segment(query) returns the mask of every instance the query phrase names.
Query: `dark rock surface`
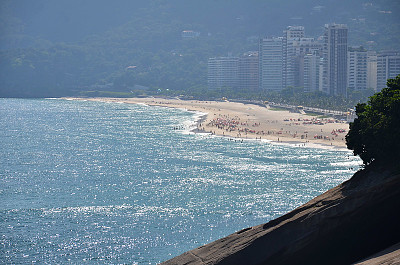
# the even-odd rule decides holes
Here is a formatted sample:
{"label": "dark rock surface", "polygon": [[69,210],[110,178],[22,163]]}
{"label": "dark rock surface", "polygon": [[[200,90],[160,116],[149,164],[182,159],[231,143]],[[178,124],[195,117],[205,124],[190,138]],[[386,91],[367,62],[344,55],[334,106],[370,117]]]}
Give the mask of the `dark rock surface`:
{"label": "dark rock surface", "polygon": [[389,265],[400,264],[400,243],[397,244],[377,253],[370,257],[359,262],[355,263],[355,265],[373,265],[377,264],[382,265]]}
{"label": "dark rock surface", "polygon": [[211,243],[192,250],[163,263],[163,265],[178,264],[269,264],[353,264],[400,242],[400,171],[385,167],[375,165],[356,173],[351,179],[321,195],[283,216],[264,224],[245,229]]}

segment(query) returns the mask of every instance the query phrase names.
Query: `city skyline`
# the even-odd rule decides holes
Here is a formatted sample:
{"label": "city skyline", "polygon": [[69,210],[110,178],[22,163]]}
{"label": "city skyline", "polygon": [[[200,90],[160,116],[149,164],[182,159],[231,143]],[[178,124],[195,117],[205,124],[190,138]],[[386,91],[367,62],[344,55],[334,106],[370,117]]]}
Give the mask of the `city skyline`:
{"label": "city skyline", "polygon": [[[226,87],[230,87],[246,91],[254,91],[256,82],[253,78],[258,77],[258,91],[280,91],[289,87],[302,87],[304,92],[321,91],[328,95],[347,97],[348,89],[355,90],[373,89],[378,91],[385,86],[386,80],[400,74],[400,53],[396,51],[386,52],[371,52],[360,46],[348,46],[348,26],[344,24],[325,24],[325,30],[323,35],[317,38],[307,37],[303,26],[289,26],[283,31],[283,35],[278,37],[259,37],[259,50],[246,52],[239,56],[217,57],[209,58],[208,75],[208,87],[212,89]],[[211,67],[210,62],[223,61],[232,58],[237,61],[234,80],[230,80],[221,73],[232,71],[232,69],[228,71],[220,67],[218,73],[215,72],[216,68]],[[246,54],[252,54],[253,66],[240,66],[240,58],[246,58]],[[258,57],[258,69],[254,65],[255,58]],[[220,86],[216,85],[219,81]]]}

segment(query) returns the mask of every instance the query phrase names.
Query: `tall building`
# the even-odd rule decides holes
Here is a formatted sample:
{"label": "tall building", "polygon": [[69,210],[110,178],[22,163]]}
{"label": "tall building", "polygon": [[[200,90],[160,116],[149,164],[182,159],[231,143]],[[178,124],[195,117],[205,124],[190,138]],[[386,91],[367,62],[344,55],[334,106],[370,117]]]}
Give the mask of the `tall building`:
{"label": "tall building", "polygon": [[330,25],[325,25],[324,42],[323,52],[324,62],[323,81],[322,88],[324,92],[331,95],[340,96],[347,96],[347,40],[348,30],[347,25],[341,24],[328,24]]}
{"label": "tall building", "polygon": [[396,76],[400,74],[400,52],[391,51],[389,52],[383,52],[377,55],[377,89],[379,92],[382,88],[386,87],[387,79],[391,79],[396,77]]}
{"label": "tall building", "polygon": [[354,47],[349,47],[348,52],[348,59],[347,68],[348,72],[347,77],[347,88],[352,89],[359,90],[363,90],[367,89],[367,61],[368,55],[367,50],[361,47],[356,48]]}
{"label": "tall building", "polygon": [[305,31],[303,26],[288,26],[286,30],[284,30],[283,35],[282,43],[282,47],[283,67],[282,65],[283,73],[282,81],[283,83],[283,87],[285,88],[289,86],[295,86],[296,84],[295,78],[296,68],[296,53],[295,46],[300,38],[304,38]]}
{"label": "tall building", "polygon": [[282,90],[283,86],[283,65],[282,38],[261,38],[259,45],[259,76],[260,80],[259,84],[261,90]]}
{"label": "tall building", "polygon": [[368,51],[367,54],[367,88],[371,88],[375,90],[376,92],[377,88],[377,55],[375,51]]}
{"label": "tall building", "polygon": [[311,82],[306,81],[307,85],[305,84],[305,80],[310,80],[310,78],[314,80],[320,78],[317,76],[310,76],[310,74],[319,74],[319,68],[317,72],[313,67],[305,69],[303,67],[310,67],[309,64],[311,63],[313,64],[320,59],[322,52],[322,43],[318,41],[313,38],[300,38],[293,41],[293,48],[295,57],[294,72],[294,87],[304,87],[304,91],[311,91],[318,90],[318,86],[316,87],[311,87],[308,85],[318,85],[319,82]]}
{"label": "tall building", "polygon": [[311,92],[318,91],[319,89],[319,84],[320,61],[321,57],[319,53],[315,52],[311,53],[308,53],[302,56],[300,62],[299,76],[301,77],[299,81],[301,82],[298,86],[302,86],[304,90],[304,92]]}
{"label": "tall building", "polygon": [[313,53],[316,52],[320,54],[322,54],[323,43],[313,38],[308,38],[304,37],[304,38],[297,39],[294,44],[294,51],[296,55],[303,54]]}
{"label": "tall building", "polygon": [[208,63],[208,87],[211,89],[216,89],[225,87],[229,87],[234,88],[238,86],[238,73],[239,57],[216,57],[214,58],[209,58]]}
{"label": "tall building", "polygon": [[255,91],[259,89],[259,57],[258,52],[248,52],[239,57],[238,74],[239,84],[239,88],[243,91]]}

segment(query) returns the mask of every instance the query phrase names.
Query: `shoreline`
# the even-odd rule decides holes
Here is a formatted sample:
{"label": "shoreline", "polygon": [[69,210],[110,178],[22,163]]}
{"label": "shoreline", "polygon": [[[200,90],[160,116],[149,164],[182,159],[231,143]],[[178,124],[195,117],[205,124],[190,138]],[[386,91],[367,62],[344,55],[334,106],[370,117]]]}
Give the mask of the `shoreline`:
{"label": "shoreline", "polygon": [[238,140],[265,140],[272,143],[281,144],[287,144],[302,147],[307,147],[340,150],[348,150],[344,140],[349,128],[347,123],[330,118],[320,118],[313,116],[281,110],[272,110],[258,105],[224,101],[204,101],[158,98],[89,98],[67,97],[62,99],[135,104],[142,104],[150,106],[156,106],[174,108],[203,114],[194,122],[196,127],[189,132],[198,133],[207,133],[212,135],[226,137]]}

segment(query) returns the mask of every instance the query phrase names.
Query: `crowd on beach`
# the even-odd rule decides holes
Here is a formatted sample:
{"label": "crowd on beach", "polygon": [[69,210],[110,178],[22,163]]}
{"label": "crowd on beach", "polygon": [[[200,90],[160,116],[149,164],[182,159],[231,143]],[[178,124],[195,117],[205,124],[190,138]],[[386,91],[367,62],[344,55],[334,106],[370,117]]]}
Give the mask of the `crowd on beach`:
{"label": "crowd on beach", "polygon": [[[256,139],[261,136],[272,135],[295,139],[307,140],[308,139],[320,139],[333,141],[340,137],[339,141],[345,139],[339,135],[346,133],[345,129],[333,129],[330,136],[322,134],[323,130],[321,128],[321,134],[316,134],[310,137],[308,131],[306,130],[299,132],[296,129],[304,128],[304,126],[313,125],[323,125],[331,123],[342,123],[344,122],[334,119],[318,119],[320,118],[304,119],[284,119],[284,124],[286,129],[282,128],[278,130],[272,128],[267,130],[263,130],[259,128],[261,124],[260,122],[256,122],[249,120],[242,120],[237,116],[231,117],[227,115],[218,114],[220,115],[211,120],[206,126],[209,128],[215,128],[221,131],[224,136],[226,131],[230,136],[234,131],[234,135],[239,138],[247,137],[249,135],[256,136]],[[277,124],[279,120],[264,120],[263,124]],[[295,126],[293,131],[288,130],[288,127]],[[204,127],[200,124],[199,129],[206,131]],[[211,130],[209,133],[216,134],[216,130]]]}
{"label": "crowd on beach", "polygon": [[[166,99],[156,98],[112,99],[97,98],[89,99],[84,98],[86,100],[133,103],[184,109],[199,112],[206,114],[197,124],[197,128],[192,132],[203,132],[215,135],[226,136],[230,139],[242,141],[246,138],[255,139],[264,139],[272,141],[301,143],[301,145],[311,142],[317,144],[326,144],[340,148],[345,147],[345,134],[349,127],[346,122],[332,118],[313,117],[299,113],[290,113],[286,111],[276,111],[256,105],[231,102],[197,101],[187,101],[176,99]],[[174,130],[187,130],[187,125],[174,126]]]}
{"label": "crowd on beach", "polygon": [[291,122],[290,125],[292,122],[296,125],[300,125],[300,123],[304,124],[305,125],[312,125],[310,124],[318,125],[322,125],[330,123],[345,123],[342,121],[340,121],[336,119],[317,118],[307,119],[308,118],[304,119],[298,118],[299,119],[294,119],[290,118],[292,119],[284,119],[285,122]]}
{"label": "crowd on beach", "polygon": [[[310,142],[310,140],[320,140],[332,142],[344,141],[344,135],[347,129],[333,129],[331,132],[323,130],[327,124],[343,124],[346,122],[332,118],[324,118],[316,117],[310,118],[306,117],[294,118],[285,118],[281,120],[263,120],[259,121],[250,119],[246,119],[242,116],[217,113],[222,111],[216,107],[213,119],[209,119],[206,124],[199,123],[196,131],[200,131],[205,132],[238,138],[254,138],[258,139],[267,138],[282,141],[289,140]],[[201,102],[201,108],[206,112],[214,108],[205,107],[212,102]],[[154,104],[168,105],[172,102],[156,102]],[[320,133],[316,133],[320,130],[315,130],[315,126],[321,126]],[[194,101],[193,104],[198,104],[198,101]],[[254,110],[249,107],[248,110]],[[178,105],[176,103],[171,105]]]}
{"label": "crowd on beach", "polygon": [[247,135],[248,133],[253,134],[262,135],[271,134],[275,133],[272,131],[268,131],[266,132],[262,130],[256,130],[256,128],[260,126],[260,123],[254,122],[256,123],[250,123],[249,125],[249,121],[240,121],[240,119],[237,115],[233,118],[229,118],[229,116],[225,115],[219,115],[223,117],[214,118],[209,124],[208,122],[208,126],[215,127],[219,129],[224,130],[228,132],[236,131],[237,132],[237,136],[240,137],[244,134]]}

